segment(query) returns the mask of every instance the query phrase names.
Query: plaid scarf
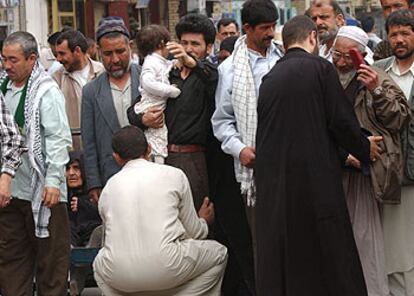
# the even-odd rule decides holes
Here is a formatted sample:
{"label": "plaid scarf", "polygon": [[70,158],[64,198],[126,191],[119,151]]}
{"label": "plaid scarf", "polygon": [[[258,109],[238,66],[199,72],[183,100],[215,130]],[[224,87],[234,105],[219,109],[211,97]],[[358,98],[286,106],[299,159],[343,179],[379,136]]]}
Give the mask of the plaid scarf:
{"label": "plaid scarf", "polygon": [[[233,54],[234,74],[232,90],[232,101],[238,132],[239,132],[243,143],[250,147],[255,147],[255,142],[257,126],[257,96],[251,66],[250,66],[248,49],[246,43],[246,35],[241,37],[237,40]],[[253,174],[253,170],[244,166],[239,162],[235,162],[235,172],[237,181],[241,183],[241,192],[247,196],[247,205],[254,207],[256,200],[256,189]]]}
{"label": "plaid scarf", "polygon": [[[24,119],[25,143],[28,148],[28,156],[31,169],[31,178],[32,198],[31,202],[35,226],[35,235],[40,238],[44,238],[49,237],[48,226],[50,215],[50,209],[44,206],[42,202],[42,197],[45,184],[45,178],[46,172],[44,158],[42,152],[42,142],[40,130],[40,106],[43,94],[55,84],[52,78],[48,75],[40,64],[36,62],[27,83],[26,92],[25,97],[20,99],[24,101]],[[8,78],[7,76],[0,77],[0,85],[3,85]]]}

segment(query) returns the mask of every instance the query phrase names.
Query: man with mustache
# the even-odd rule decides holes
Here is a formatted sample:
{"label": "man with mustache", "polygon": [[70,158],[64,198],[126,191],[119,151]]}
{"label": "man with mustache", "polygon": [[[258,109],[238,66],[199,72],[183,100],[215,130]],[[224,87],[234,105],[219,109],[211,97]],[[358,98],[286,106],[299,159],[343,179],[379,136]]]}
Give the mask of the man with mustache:
{"label": "man with mustache", "polygon": [[317,26],[318,32],[318,36],[320,43],[320,51],[319,49],[320,56],[332,62],[331,49],[337,33],[341,26],[345,25],[345,21],[344,14],[338,3],[334,0],[316,0],[311,3],[308,13],[311,18]]}
{"label": "man with mustache", "polygon": [[333,63],[337,70],[342,85],[349,101],[353,106],[361,128],[374,135],[382,135],[384,154],[368,165],[361,165],[358,159],[344,152],[345,165],[342,178],[348,209],[369,295],[385,296],[389,295],[388,283],[385,271],[385,259],[382,223],[380,211],[380,204],[394,204],[399,202],[401,194],[401,169],[402,165],[400,133],[405,129],[410,119],[410,109],[402,91],[384,71],[378,68],[369,66],[364,63],[357,68],[353,63],[349,53],[351,49],[357,49],[365,57],[369,37],[363,30],[355,26],[343,26],[339,30],[332,49]]}
{"label": "man with mustache", "polygon": [[[388,274],[390,294],[395,296],[410,295],[414,295],[414,237],[412,233],[414,222],[414,217],[412,213],[414,212],[414,140],[414,120],[411,120],[410,124],[401,134],[402,158],[405,160],[403,164],[403,185],[401,189],[401,203],[394,205],[384,205],[383,210],[383,220],[386,266],[386,271]],[[405,9],[403,10],[398,10],[390,14],[386,22],[387,36],[393,51],[393,56],[386,59],[381,60],[376,63],[377,66],[385,70],[398,85],[402,89],[410,107],[413,111],[413,102],[414,90],[413,86],[414,78],[414,11]]]}
{"label": "man with mustache", "polygon": [[127,116],[127,110],[138,95],[140,67],[130,62],[131,53],[129,36],[129,31],[120,17],[107,17],[100,21],[96,33],[96,37],[103,64],[106,71],[85,86],[82,93],[81,122],[82,141],[85,153],[84,154],[85,169],[89,195],[91,199],[98,201],[101,190],[111,176],[120,170],[112,156],[111,138],[114,132],[129,124]]}
{"label": "man with mustache", "polygon": [[[283,55],[282,51],[273,41],[278,12],[273,2],[269,1],[247,0],[243,5],[241,13],[242,26],[246,34],[237,40],[232,55],[225,60],[219,67],[219,79],[216,94],[216,109],[212,117],[213,131],[215,136],[221,143],[222,150],[226,153],[221,160],[227,164],[222,169],[227,171],[220,186],[218,195],[222,195],[216,203],[218,214],[220,208],[218,203],[220,199],[227,199],[227,209],[230,204],[233,211],[233,217],[237,217],[238,227],[228,228],[232,230],[229,236],[230,245],[235,245],[234,251],[238,262],[242,269],[243,276],[249,287],[253,285],[253,269],[251,243],[254,250],[254,232],[252,242],[248,225],[253,232],[254,224],[253,207],[255,203],[255,186],[253,176],[253,170],[256,156],[255,145],[255,140],[257,121],[257,99],[262,79]],[[240,232],[246,239],[240,240]],[[226,225],[231,225],[232,221],[226,221]],[[249,246],[244,248],[239,246]]]}
{"label": "man with mustache", "polygon": [[56,81],[61,89],[65,97],[65,105],[70,127],[73,133],[72,138],[74,150],[82,150],[79,131],[80,127],[80,112],[82,89],[86,83],[96,78],[99,74],[103,72],[104,68],[100,62],[93,61],[87,54],[88,45],[87,40],[80,31],[70,30],[62,33],[56,41],[56,59],[63,65],[60,69],[53,73],[53,77]]}

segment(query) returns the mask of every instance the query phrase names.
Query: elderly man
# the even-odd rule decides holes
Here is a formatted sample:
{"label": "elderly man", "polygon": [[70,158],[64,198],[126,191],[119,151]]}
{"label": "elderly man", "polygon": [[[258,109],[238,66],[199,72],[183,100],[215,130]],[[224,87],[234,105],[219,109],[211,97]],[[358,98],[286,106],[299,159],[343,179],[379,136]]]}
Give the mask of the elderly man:
{"label": "elderly man", "polygon": [[139,66],[130,63],[131,51],[129,37],[129,32],[121,18],[117,17],[107,17],[100,21],[97,29],[96,36],[100,54],[106,71],[83,88],[81,115],[81,129],[84,152],[85,171],[89,194],[93,200],[97,201],[101,191],[107,180],[120,169],[112,156],[111,140],[113,133],[122,127],[128,125],[127,110],[139,94],[138,90],[140,70]]}
{"label": "elderly man", "polygon": [[400,198],[402,158],[400,154],[401,147],[400,140],[400,134],[410,119],[411,112],[402,92],[388,74],[378,68],[362,64],[358,70],[353,63],[349,53],[352,48],[357,49],[364,55],[369,39],[368,35],[358,27],[352,26],[345,26],[340,28],[332,49],[333,62],[337,70],[342,85],[350,102],[353,106],[361,128],[374,135],[382,135],[384,143],[382,147],[384,151],[378,159],[368,166],[361,165],[359,161],[351,155],[347,155],[346,166],[343,175],[343,184],[349,212],[356,242],[360,256],[369,295],[388,296],[389,292],[385,268],[385,260],[383,234],[379,203],[398,203]]}
{"label": "elderly man", "polygon": [[[414,122],[412,119],[409,125],[401,134],[402,148],[402,156],[404,160],[403,167],[404,176],[401,197],[401,204],[397,205],[384,205],[383,210],[383,220],[386,262],[386,270],[388,274],[390,291],[394,296],[414,295],[414,237],[412,233],[414,222],[414,198]],[[376,62],[377,66],[385,70],[398,85],[402,90],[412,110],[413,106],[414,88],[412,87],[414,82],[414,11],[405,9],[393,12],[387,19],[386,24],[387,36],[393,51],[393,56],[383,60]]]}
{"label": "elderly man", "polygon": [[379,156],[376,142],[382,137],[372,137],[369,142],[361,132],[359,125],[332,66],[328,61],[316,56],[318,52],[317,27],[307,16],[297,16],[285,24],[282,32],[283,40],[287,53],[263,79],[258,102],[257,159],[255,170],[257,185],[256,225],[257,237],[257,295],[310,296],[332,295],[339,296],[367,296],[366,289],[347,211],[341,181],[341,168],[337,152],[338,144],[355,153],[364,163]]}
{"label": "elderly man", "polygon": [[335,39],[337,33],[340,27],[345,25],[345,21],[344,14],[338,3],[334,0],[316,0],[312,2],[308,12],[310,17],[314,21],[317,26],[318,32],[318,36],[321,43],[320,46],[320,56],[332,62],[331,52],[331,48]]}
{"label": "elderly man", "polygon": [[70,131],[64,107],[64,98],[56,83],[38,63],[38,46],[34,37],[28,32],[14,32],[5,39],[2,51],[3,64],[7,75],[0,87],[5,96],[6,105],[14,116],[28,148],[28,152],[22,156],[22,162],[12,182],[11,200],[8,206],[0,210],[0,285],[4,296],[32,295],[34,274],[36,277],[36,287],[38,295],[67,295],[67,276],[69,267],[70,235],[66,202],[67,198],[66,194],[65,165],[69,159],[68,150],[71,145]]}
{"label": "elderly man", "polygon": [[87,41],[83,34],[78,31],[70,30],[62,33],[58,38],[56,42],[56,46],[57,60],[64,66],[54,73],[53,77],[57,82],[65,97],[66,104],[65,105],[69,123],[72,133],[73,146],[74,150],[82,150],[80,134],[80,113],[82,90],[84,85],[95,78],[104,71],[102,64],[91,59],[87,56],[88,45]]}
{"label": "elderly man", "polygon": [[214,205],[205,198],[197,216],[194,206],[189,183],[185,173],[176,168],[149,162],[150,149],[142,131],[135,126],[127,126],[115,133],[112,142],[114,157],[122,169],[109,180],[102,193],[99,203],[99,210],[105,229],[105,238],[103,246],[93,264],[97,283],[105,295],[117,296],[162,295],[200,296],[204,295],[215,296],[221,295],[221,287],[227,255],[226,248],[215,241],[205,240],[208,233],[208,224],[212,224],[214,217]]}

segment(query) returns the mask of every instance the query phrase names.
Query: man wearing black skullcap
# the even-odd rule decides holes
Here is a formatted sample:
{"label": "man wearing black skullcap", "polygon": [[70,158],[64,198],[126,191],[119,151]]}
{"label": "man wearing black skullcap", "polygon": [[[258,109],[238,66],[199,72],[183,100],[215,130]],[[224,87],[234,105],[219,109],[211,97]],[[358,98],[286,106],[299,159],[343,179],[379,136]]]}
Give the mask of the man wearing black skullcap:
{"label": "man wearing black skullcap", "polygon": [[129,32],[121,18],[112,16],[102,19],[99,23],[96,34],[96,38],[103,64],[106,71],[83,88],[81,112],[81,128],[84,151],[85,168],[89,195],[93,200],[97,201],[101,191],[107,180],[120,169],[112,157],[111,139],[114,132],[129,124],[126,113],[132,102],[139,94],[138,88],[139,84],[140,67],[130,62],[131,54]]}

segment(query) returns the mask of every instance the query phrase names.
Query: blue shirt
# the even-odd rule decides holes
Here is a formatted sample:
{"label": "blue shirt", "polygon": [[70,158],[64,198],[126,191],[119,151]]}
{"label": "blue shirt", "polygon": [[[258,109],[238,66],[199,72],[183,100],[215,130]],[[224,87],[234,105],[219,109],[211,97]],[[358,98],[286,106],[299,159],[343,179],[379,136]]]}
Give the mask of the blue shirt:
{"label": "blue shirt", "polygon": [[[57,86],[51,87],[43,96],[40,105],[40,124],[42,143],[42,150],[46,168],[45,186],[57,188],[60,190],[60,202],[67,202],[67,192],[65,174],[65,164],[69,161],[68,150],[71,145],[71,136],[66,114],[63,95]],[[31,176],[32,172],[27,153],[22,154],[22,163],[16,172],[14,179],[12,180],[11,193],[12,197],[30,201],[32,200]],[[11,113],[14,114],[17,108],[23,88],[24,87],[16,88],[10,81],[7,87],[7,91],[5,95],[5,102]],[[24,130],[22,135],[25,137]]]}
{"label": "blue shirt", "polygon": [[[233,56],[229,56],[218,68],[219,74],[219,78],[215,96],[216,104],[216,109],[212,117],[213,132],[217,139],[222,142],[222,148],[225,153],[232,155],[235,159],[239,159],[240,152],[246,145],[242,142],[238,130],[231,97],[233,85],[234,68],[233,63]],[[258,99],[259,90],[263,76],[268,73],[283,55],[273,42],[272,42],[266,53],[266,57],[264,57],[259,53],[249,49],[249,58],[256,90],[256,96]]]}

